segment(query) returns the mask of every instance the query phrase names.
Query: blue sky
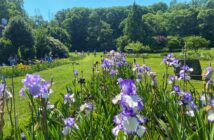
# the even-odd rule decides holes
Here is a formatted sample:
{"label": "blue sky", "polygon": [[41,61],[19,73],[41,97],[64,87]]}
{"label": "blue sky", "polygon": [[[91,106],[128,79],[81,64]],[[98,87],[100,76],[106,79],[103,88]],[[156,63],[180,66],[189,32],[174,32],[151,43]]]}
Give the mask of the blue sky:
{"label": "blue sky", "polygon": [[[39,15],[41,15],[45,18],[43,19],[49,20],[53,17],[56,12],[62,9],[65,9],[75,7],[86,7],[90,8],[105,7],[120,6],[124,6],[132,4],[135,1],[133,0],[24,0],[24,7],[30,16]],[[135,0],[137,4],[144,5],[150,5],[157,2],[162,1],[168,3],[172,0]],[[178,0],[176,1],[183,2],[190,1],[188,0]]]}

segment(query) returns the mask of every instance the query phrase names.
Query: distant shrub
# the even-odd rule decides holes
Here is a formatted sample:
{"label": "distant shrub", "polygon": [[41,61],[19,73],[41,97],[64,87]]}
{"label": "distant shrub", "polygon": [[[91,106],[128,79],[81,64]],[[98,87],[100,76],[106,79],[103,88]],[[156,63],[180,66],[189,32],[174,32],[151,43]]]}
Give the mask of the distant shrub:
{"label": "distant shrub", "polygon": [[181,38],[177,36],[167,36],[167,40],[166,47],[171,51],[181,49],[183,47],[183,43],[182,38]]}
{"label": "distant shrub", "polygon": [[124,50],[127,52],[141,53],[146,52],[150,52],[151,50],[149,46],[145,45],[142,45],[144,44],[138,41],[136,42],[132,42],[127,45],[126,45]]}
{"label": "distant shrub", "polygon": [[206,39],[200,36],[189,36],[184,38],[186,47],[189,49],[194,50],[195,52],[199,51],[197,50],[201,48],[206,48],[210,45],[208,44],[211,42]]}
{"label": "distant shrub", "polygon": [[152,47],[157,50],[160,50],[165,47],[167,42],[167,38],[165,36],[159,35],[160,36],[156,36],[152,37]]}
{"label": "distant shrub", "polygon": [[[187,53],[187,57],[188,59],[192,59],[207,60],[213,60],[214,56],[209,53]],[[176,55],[177,58],[182,59],[184,58],[184,54],[182,53],[178,55]]]}
{"label": "distant shrub", "polygon": [[123,52],[125,48],[128,44],[129,43],[129,39],[128,36],[122,36],[118,38],[117,37],[116,42],[117,50],[120,51],[122,51]]}
{"label": "distant shrub", "polygon": [[138,42],[132,42],[126,45],[124,50],[127,52],[132,52],[136,53],[140,51],[142,49],[143,45],[141,42],[137,41]]}
{"label": "distant shrub", "polygon": [[67,47],[62,43],[58,40],[53,38],[54,37],[48,37],[48,43],[51,49],[52,53],[55,58],[64,58],[69,56],[69,51]]}

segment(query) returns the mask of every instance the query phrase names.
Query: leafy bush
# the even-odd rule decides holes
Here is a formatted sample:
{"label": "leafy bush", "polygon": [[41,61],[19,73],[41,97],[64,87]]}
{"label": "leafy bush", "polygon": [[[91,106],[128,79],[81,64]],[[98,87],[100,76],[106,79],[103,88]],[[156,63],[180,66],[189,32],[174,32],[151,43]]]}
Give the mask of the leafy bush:
{"label": "leafy bush", "polygon": [[184,38],[186,47],[189,49],[194,50],[196,52],[199,50],[197,49],[203,48],[207,48],[209,45],[210,41],[209,41],[204,38],[200,36],[189,36]]}
{"label": "leafy bush", "polygon": [[152,37],[152,47],[156,50],[160,50],[165,47],[167,42],[167,38],[165,36],[159,35],[160,36],[156,36]]}
{"label": "leafy bush", "polygon": [[23,58],[25,60],[34,58],[35,54],[36,54],[34,46],[35,41],[34,38],[31,27],[28,24],[22,17],[18,16],[11,19],[10,20],[4,31],[4,36],[9,39],[10,39],[14,47],[15,45],[16,49],[16,53],[20,47],[21,54]]}
{"label": "leafy bush", "polygon": [[129,43],[129,39],[128,36],[122,36],[118,38],[117,37],[116,42],[117,50],[120,51],[122,51],[123,52],[125,48],[128,44]]}
{"label": "leafy bush", "polygon": [[8,63],[8,58],[11,56],[16,54],[16,50],[14,46],[12,44],[10,40],[4,38],[0,38],[0,63]]}
{"label": "leafy bush", "polygon": [[127,52],[141,53],[150,52],[151,50],[150,46],[146,45],[142,45],[144,44],[138,41],[136,42],[132,42],[126,45],[124,50]]}
{"label": "leafy bush", "polygon": [[36,45],[37,58],[44,58],[46,53],[47,55],[51,50],[50,46],[49,46],[47,37],[48,33],[47,35],[47,30],[43,28],[38,28],[40,29],[37,29],[34,31],[35,35],[36,41],[35,47]]}
{"label": "leafy bush", "polygon": [[181,49],[183,47],[183,43],[182,38],[181,38],[177,36],[167,36],[167,42],[166,47],[170,49],[168,50],[174,51],[172,50]]}
{"label": "leafy bush", "polygon": [[69,51],[67,47],[62,43],[58,40],[53,38],[54,37],[48,37],[48,45],[50,46],[52,53],[55,58],[64,58],[69,56]]}

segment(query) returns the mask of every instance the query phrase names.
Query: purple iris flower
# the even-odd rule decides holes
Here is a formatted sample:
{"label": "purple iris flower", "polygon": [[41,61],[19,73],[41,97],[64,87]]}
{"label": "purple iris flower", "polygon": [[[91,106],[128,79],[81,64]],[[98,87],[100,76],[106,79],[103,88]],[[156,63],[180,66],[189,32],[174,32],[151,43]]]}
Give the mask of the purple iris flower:
{"label": "purple iris flower", "polygon": [[21,140],[26,140],[26,137],[24,133],[22,133],[21,136]]}
{"label": "purple iris flower", "polygon": [[69,117],[65,119],[64,122],[64,126],[62,131],[63,135],[68,135],[71,131],[71,129],[74,125],[75,127],[75,122],[74,118],[70,117]]}
{"label": "purple iris flower", "polygon": [[112,64],[111,60],[107,59],[104,59],[102,64],[101,67],[104,68],[109,68],[113,65]]}
{"label": "purple iris flower", "polygon": [[123,65],[119,62],[116,62],[116,67],[121,67]]}
{"label": "purple iris flower", "polygon": [[177,93],[181,92],[180,91],[180,87],[176,85],[173,87],[173,90]]}
{"label": "purple iris flower", "polygon": [[80,106],[80,111],[82,111],[86,110],[91,111],[93,108],[93,104],[91,103],[84,103],[84,104]]}
{"label": "purple iris flower", "polygon": [[70,117],[69,117],[65,119],[64,122],[64,126],[67,127],[72,127],[75,123],[74,118]]}
{"label": "purple iris flower", "polygon": [[198,108],[198,107],[193,101],[191,104],[191,109],[193,109],[193,110]]}
{"label": "purple iris flower", "polygon": [[182,102],[185,104],[187,104],[193,100],[192,97],[192,95],[188,92],[184,92],[183,99],[182,97]]}
{"label": "purple iris flower", "polygon": [[124,80],[119,83],[121,88],[121,92],[124,94],[132,95],[136,94],[136,86],[133,80]]}
{"label": "purple iris flower", "polygon": [[0,84],[0,93],[2,93],[5,89],[5,85],[4,84]]}
{"label": "purple iris flower", "polygon": [[213,109],[214,107],[214,99],[211,99],[210,104]]}
{"label": "purple iris flower", "polygon": [[123,131],[127,134],[136,134],[140,137],[142,137],[144,134],[146,130],[146,129],[142,124],[146,122],[143,116],[137,113],[142,110],[144,106],[142,99],[137,95],[136,90],[136,86],[133,80],[129,80],[129,79],[124,80],[120,79],[118,83],[120,84],[121,92],[120,94],[115,97],[112,101],[115,105],[120,99],[120,104],[122,108],[122,110],[119,114],[114,117],[114,120],[113,120],[116,125],[116,127],[112,129],[112,132],[116,137],[119,133],[119,131]]}
{"label": "purple iris flower", "polygon": [[25,79],[22,80],[22,82],[24,86],[25,87],[20,90],[20,95],[23,96],[24,94],[25,89],[28,89],[29,93],[34,97],[38,97],[47,98],[50,93],[51,93],[50,90],[50,86],[51,86],[50,82],[48,82],[44,80],[39,76],[41,75],[35,74],[27,74],[25,78]]}
{"label": "purple iris flower", "polygon": [[179,79],[184,79],[188,81],[191,79],[190,74],[193,70],[194,69],[190,68],[186,65],[184,66],[182,66],[182,68],[179,73]]}
{"label": "purple iris flower", "polygon": [[75,102],[74,94],[73,94],[67,93],[69,94],[65,94],[64,97],[64,104],[71,103]]}
{"label": "purple iris flower", "polygon": [[110,75],[116,75],[117,71],[116,73],[116,70],[111,70],[110,73]]}
{"label": "purple iris flower", "polygon": [[78,71],[76,70],[74,70],[74,75],[78,76],[76,75],[78,75]]}
{"label": "purple iris flower", "polygon": [[142,80],[142,73],[138,73],[137,76],[137,77],[136,81],[139,82]]}
{"label": "purple iris flower", "polygon": [[212,67],[208,66],[210,67],[208,67],[205,69],[205,73],[203,75],[205,79],[206,83],[207,82],[212,79],[213,71]]}
{"label": "purple iris flower", "polygon": [[174,58],[172,54],[168,54],[167,56],[164,56],[163,61],[162,59],[163,63],[164,63],[168,66],[178,67],[179,65],[178,61],[179,62],[175,57]]}
{"label": "purple iris flower", "polygon": [[29,86],[40,84],[40,83],[42,80],[40,76],[41,75],[35,74],[27,74],[25,78],[25,79],[22,80],[22,84],[23,83],[25,87],[31,87]]}
{"label": "purple iris flower", "polygon": [[117,81],[120,85],[121,84],[123,80],[122,78],[118,78]]}
{"label": "purple iris flower", "polygon": [[169,76],[169,80],[168,83],[171,84],[175,82],[176,77],[174,76]]}

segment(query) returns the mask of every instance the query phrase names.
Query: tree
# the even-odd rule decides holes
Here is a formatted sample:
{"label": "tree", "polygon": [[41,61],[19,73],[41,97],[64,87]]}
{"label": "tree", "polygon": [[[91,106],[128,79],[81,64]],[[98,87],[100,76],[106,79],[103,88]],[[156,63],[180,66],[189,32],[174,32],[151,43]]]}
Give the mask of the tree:
{"label": "tree", "polygon": [[[99,21],[97,24],[97,25],[90,27],[92,26],[89,26],[88,31],[88,37],[87,39],[89,46],[90,49],[93,50],[95,49],[99,51],[106,50],[116,49],[115,48],[113,44],[113,40],[112,35],[113,31],[108,23],[107,23],[103,21]],[[94,48],[95,47],[97,48]]]}
{"label": "tree", "polygon": [[124,31],[124,35],[128,36],[129,39],[133,41],[139,41],[143,40],[143,33],[144,35],[142,24],[143,26],[142,19],[142,10],[139,6],[134,3],[131,10],[130,11],[126,20],[125,25]]}
{"label": "tree", "polygon": [[16,53],[15,47],[12,45],[11,41],[5,38],[0,38],[0,57],[1,55],[0,59],[0,63],[8,63],[8,59],[10,56],[14,56]]}
{"label": "tree", "polygon": [[71,49],[71,45],[72,47],[71,42],[71,38],[70,36],[65,29],[58,27],[48,27],[48,32],[49,36],[51,36],[56,39],[57,39],[65,45],[70,49]]}
{"label": "tree", "polygon": [[179,50],[183,47],[183,43],[182,39],[178,36],[167,36],[167,42],[166,47],[170,50]]}
{"label": "tree", "polygon": [[206,2],[206,7],[212,9],[214,9],[214,0],[208,0],[207,4]]}
{"label": "tree", "polygon": [[163,12],[167,11],[168,7],[166,3],[161,2],[153,4],[150,8],[153,10],[151,11],[158,12]]}
{"label": "tree", "polygon": [[199,50],[197,49],[203,48],[207,48],[210,42],[204,38],[200,36],[189,36],[185,38],[184,37],[185,43],[186,48],[193,50],[196,52]]}
{"label": "tree", "polygon": [[34,33],[35,35],[36,43],[35,45],[37,54],[37,58],[44,58],[46,53],[47,55],[51,50],[50,45],[49,47],[49,42],[47,36],[48,38],[48,32],[46,28],[41,28],[43,27],[36,29]]}
{"label": "tree", "polygon": [[166,23],[167,27],[168,25],[167,30],[168,28],[167,33],[174,36],[175,35],[185,36],[192,35],[197,35],[199,34],[197,18],[198,12],[197,10],[193,9],[189,8],[191,9],[188,9],[174,10],[165,14]]}
{"label": "tree", "polygon": [[143,15],[143,20],[146,32],[146,36],[150,36],[151,37],[157,35],[165,35],[167,34],[166,30],[167,32],[166,20],[165,15],[161,13],[154,14],[150,13]]}
{"label": "tree", "polygon": [[123,52],[125,48],[126,44],[127,46],[130,41],[128,37],[126,36],[120,36],[120,37],[116,39],[116,42],[117,50]]}
{"label": "tree", "polygon": [[19,17],[15,17],[11,19],[10,20],[8,24],[5,29],[4,34],[5,37],[11,40],[12,43],[15,47],[17,52],[19,48],[20,48],[22,55],[23,58],[26,59],[30,59],[34,58],[35,54],[34,39],[34,38],[31,27],[25,22],[23,18]]}
{"label": "tree", "polygon": [[85,42],[87,35],[88,21],[89,13],[90,15],[89,9],[85,8],[75,8],[71,10],[70,10],[68,14],[68,18],[67,19],[63,21],[62,25],[66,30],[72,39],[72,50],[81,50],[86,47],[86,40]]}
{"label": "tree", "polygon": [[0,20],[3,18],[9,19],[9,15],[8,9],[7,5],[8,7],[7,2],[6,0],[1,0],[0,5],[1,12],[0,13]]}
{"label": "tree", "polygon": [[210,46],[213,46],[214,44],[214,9],[204,9],[206,10],[201,10],[197,17],[199,24],[198,23],[199,30],[201,35],[211,41]]}

